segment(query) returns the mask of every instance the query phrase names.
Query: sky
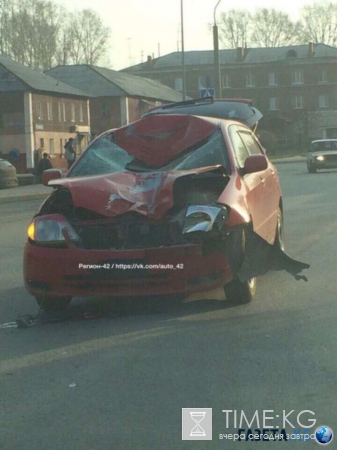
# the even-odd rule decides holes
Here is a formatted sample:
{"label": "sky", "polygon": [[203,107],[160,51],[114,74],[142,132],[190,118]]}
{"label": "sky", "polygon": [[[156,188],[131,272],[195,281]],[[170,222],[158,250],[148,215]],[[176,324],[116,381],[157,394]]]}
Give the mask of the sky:
{"label": "sky", "polygon": [[[146,61],[148,55],[159,57],[181,49],[180,27],[181,19],[181,0],[53,0],[67,9],[73,11],[85,9],[93,9],[98,13],[104,24],[111,28],[111,40],[109,56],[110,67],[117,70]],[[212,32],[208,29],[208,24],[213,24],[214,10],[218,0],[183,0],[184,22],[184,43],[185,51],[192,50],[205,50],[213,48]],[[260,7],[274,8],[288,13],[292,20],[298,19],[300,10],[303,5],[312,4],[315,0],[236,0],[234,4],[225,0],[221,0],[217,10],[217,17],[223,12],[233,9],[243,9],[251,12]]]}

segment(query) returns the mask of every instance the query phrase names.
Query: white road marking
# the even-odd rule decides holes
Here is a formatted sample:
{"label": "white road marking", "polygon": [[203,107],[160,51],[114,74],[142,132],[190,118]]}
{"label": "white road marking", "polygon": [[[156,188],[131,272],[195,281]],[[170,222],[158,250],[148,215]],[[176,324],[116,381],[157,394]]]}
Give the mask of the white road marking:
{"label": "white road marking", "polygon": [[15,322],[7,322],[9,323],[1,324],[0,325],[0,329],[11,328],[17,328],[17,323]]}

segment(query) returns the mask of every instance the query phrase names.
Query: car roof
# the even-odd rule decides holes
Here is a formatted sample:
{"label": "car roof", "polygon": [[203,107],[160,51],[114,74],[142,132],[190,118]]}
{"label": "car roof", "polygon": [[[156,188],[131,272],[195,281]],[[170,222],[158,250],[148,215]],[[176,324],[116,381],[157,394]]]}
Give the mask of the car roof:
{"label": "car roof", "polygon": [[252,101],[245,99],[232,99],[214,100],[213,97],[207,97],[205,98],[176,103],[166,105],[155,108],[146,113],[143,117],[149,115],[178,115],[176,114],[191,115],[226,120],[232,120],[242,122],[252,128],[256,126],[258,122],[262,117],[262,113],[252,106]]}

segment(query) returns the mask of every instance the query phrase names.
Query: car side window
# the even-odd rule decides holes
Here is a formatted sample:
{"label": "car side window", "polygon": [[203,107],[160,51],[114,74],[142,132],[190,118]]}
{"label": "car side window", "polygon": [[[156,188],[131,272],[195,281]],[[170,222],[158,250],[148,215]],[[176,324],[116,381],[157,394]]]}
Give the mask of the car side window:
{"label": "car side window", "polygon": [[243,131],[239,131],[239,134],[245,145],[250,155],[253,155],[262,154],[261,148],[260,147],[254,137],[248,132]]}
{"label": "car side window", "polygon": [[249,154],[247,148],[244,143],[241,137],[239,132],[236,127],[231,127],[230,131],[230,135],[235,154],[237,163],[239,168],[243,168],[245,163],[246,158],[250,155]]}

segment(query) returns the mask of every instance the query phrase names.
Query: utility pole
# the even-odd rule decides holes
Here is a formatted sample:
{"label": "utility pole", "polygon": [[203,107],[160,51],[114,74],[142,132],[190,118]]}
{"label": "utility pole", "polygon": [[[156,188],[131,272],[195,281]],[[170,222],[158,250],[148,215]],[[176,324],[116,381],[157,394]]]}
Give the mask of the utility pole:
{"label": "utility pole", "polygon": [[187,100],[186,99],[186,70],[185,63],[184,44],[184,30],[183,11],[183,0],[181,0],[181,35],[182,61],[182,79],[183,97],[183,101]]}
{"label": "utility pole", "polygon": [[221,75],[220,63],[219,46],[218,29],[216,21],[216,10],[221,0],[218,0],[218,1],[214,9],[214,19],[213,34],[214,54],[214,58],[215,92],[215,97],[219,98],[219,100],[222,96]]}

